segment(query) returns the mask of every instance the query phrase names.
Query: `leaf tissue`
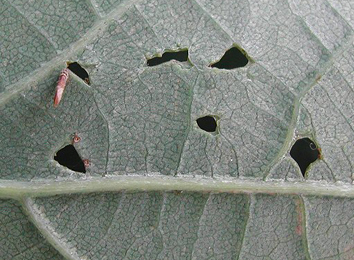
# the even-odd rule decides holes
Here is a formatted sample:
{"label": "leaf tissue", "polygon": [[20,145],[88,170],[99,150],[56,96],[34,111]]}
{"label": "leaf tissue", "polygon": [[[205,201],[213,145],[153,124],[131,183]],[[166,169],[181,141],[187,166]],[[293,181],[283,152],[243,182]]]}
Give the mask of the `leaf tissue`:
{"label": "leaf tissue", "polygon": [[[87,0],[45,0],[41,1],[3,0],[1,4],[0,35],[0,259],[86,259],[149,259],[330,260],[354,260],[354,189],[353,185],[354,145],[354,5],[352,1],[321,0],[317,1],[174,0]],[[53,99],[59,75],[64,68],[69,74],[59,106],[53,107]]]}

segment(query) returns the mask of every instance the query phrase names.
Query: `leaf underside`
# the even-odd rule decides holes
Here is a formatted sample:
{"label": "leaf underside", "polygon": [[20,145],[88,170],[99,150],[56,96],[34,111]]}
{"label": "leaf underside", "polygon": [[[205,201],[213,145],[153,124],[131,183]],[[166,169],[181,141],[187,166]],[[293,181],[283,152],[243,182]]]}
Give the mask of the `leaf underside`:
{"label": "leaf underside", "polygon": [[[283,2],[193,0],[189,1],[139,1],[65,0],[39,1],[3,0],[0,25],[0,259],[306,259],[354,259],[354,207],[352,181],[354,158],[353,30],[354,22],[354,5],[349,1]],[[299,167],[290,154],[291,147],[299,138],[310,138],[321,150],[321,157],[310,165],[303,176]],[[80,64],[89,74],[89,84],[71,72],[62,100],[57,108],[53,107],[54,90],[61,70],[73,62]],[[72,171],[54,160],[55,153],[72,143],[81,159],[88,161],[86,173]],[[232,48],[241,49],[249,61],[244,67],[229,69],[211,68]],[[188,50],[188,61],[171,60],[155,66],[148,66],[147,61],[167,53]],[[198,126],[197,119],[212,115],[216,125],[215,131],[207,132]],[[78,142],[72,142],[75,134],[81,138]],[[183,182],[192,179],[200,184]]]}

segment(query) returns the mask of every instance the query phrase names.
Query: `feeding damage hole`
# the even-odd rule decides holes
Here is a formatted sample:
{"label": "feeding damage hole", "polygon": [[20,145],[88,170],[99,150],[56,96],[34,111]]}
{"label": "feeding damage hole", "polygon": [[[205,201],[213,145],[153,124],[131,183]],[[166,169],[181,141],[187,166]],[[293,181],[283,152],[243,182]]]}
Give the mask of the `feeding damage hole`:
{"label": "feeding damage hole", "polygon": [[222,69],[232,69],[246,66],[249,60],[246,56],[242,51],[235,47],[231,48],[232,49],[227,50],[223,56],[219,61],[215,63],[210,65],[210,67]]}
{"label": "feeding damage hole", "polygon": [[172,52],[167,52],[163,53],[162,57],[156,57],[147,60],[147,65],[150,66],[155,66],[172,60],[176,60],[182,62],[186,62],[188,59],[188,50],[180,50],[182,51]]}
{"label": "feeding damage hole", "polygon": [[303,175],[304,177],[305,175],[306,169],[307,169],[309,165],[321,157],[321,155],[320,150],[312,140],[308,138],[305,138],[297,140],[291,149],[290,154],[292,158],[296,161],[300,168]]}
{"label": "feeding damage hole", "polygon": [[75,74],[83,80],[88,84],[90,84],[89,76],[87,72],[79,63],[75,62],[68,62],[67,64],[67,68],[69,69]]}
{"label": "feeding damage hole", "polygon": [[203,130],[207,132],[215,133],[216,132],[217,124],[215,117],[211,116],[207,116],[199,118],[196,120],[199,127]]}
{"label": "feeding damage hole", "polygon": [[79,172],[86,173],[85,164],[85,163],[80,157],[73,145],[68,145],[58,151],[54,157],[54,161],[55,159],[59,164],[68,168],[74,171]]}

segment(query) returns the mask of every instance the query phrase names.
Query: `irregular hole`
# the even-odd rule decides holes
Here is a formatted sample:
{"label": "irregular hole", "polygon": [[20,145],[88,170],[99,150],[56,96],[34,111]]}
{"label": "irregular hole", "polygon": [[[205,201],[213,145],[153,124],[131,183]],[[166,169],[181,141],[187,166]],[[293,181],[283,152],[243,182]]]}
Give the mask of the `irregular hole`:
{"label": "irregular hole", "polygon": [[305,138],[297,140],[291,149],[290,154],[292,158],[296,161],[300,168],[303,175],[304,177],[305,175],[306,169],[307,169],[309,165],[315,161],[321,156],[320,151],[312,140],[308,138]]}
{"label": "irregular hole", "polygon": [[246,56],[242,51],[235,47],[232,48],[226,51],[222,58],[217,62],[210,65],[212,67],[218,68],[221,69],[232,69],[246,66],[249,60]]}
{"label": "irregular hole", "polygon": [[172,60],[176,60],[182,62],[186,62],[188,59],[188,50],[180,50],[182,51],[172,52],[167,52],[163,53],[162,57],[156,57],[147,60],[147,65],[150,66],[155,66]]}
{"label": "irregular hole", "polygon": [[90,84],[89,76],[87,72],[79,63],[75,62],[68,62],[67,64],[67,68],[69,69],[75,74],[83,80],[88,84]]}
{"label": "irregular hole", "polygon": [[213,116],[207,116],[199,118],[196,120],[199,127],[203,130],[207,132],[216,132],[217,125],[216,120]]}
{"label": "irregular hole", "polygon": [[86,173],[86,171],[83,160],[80,157],[73,145],[68,145],[58,151],[54,157],[54,161],[55,159],[59,164],[68,168],[74,171],[79,172]]}

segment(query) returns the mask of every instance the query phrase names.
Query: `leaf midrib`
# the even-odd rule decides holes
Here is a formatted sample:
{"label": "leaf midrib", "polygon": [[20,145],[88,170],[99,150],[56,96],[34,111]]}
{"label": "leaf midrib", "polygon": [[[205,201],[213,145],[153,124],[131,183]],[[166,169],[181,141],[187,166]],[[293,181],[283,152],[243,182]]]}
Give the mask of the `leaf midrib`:
{"label": "leaf midrib", "polygon": [[276,194],[295,194],[325,196],[347,197],[354,198],[354,190],[351,184],[347,184],[339,182],[335,183],[329,183],[318,181],[294,181],[290,182],[276,181],[247,180],[230,178],[182,177],[160,176],[148,176],[136,175],[134,176],[119,176],[97,177],[92,177],[75,180],[55,181],[57,180],[23,182],[15,181],[4,181],[0,182],[0,198],[9,198],[20,199],[24,197],[34,197],[51,196],[61,194],[102,192],[133,191],[172,191],[176,190],[202,192],[216,192],[239,193],[252,194],[257,193]]}

